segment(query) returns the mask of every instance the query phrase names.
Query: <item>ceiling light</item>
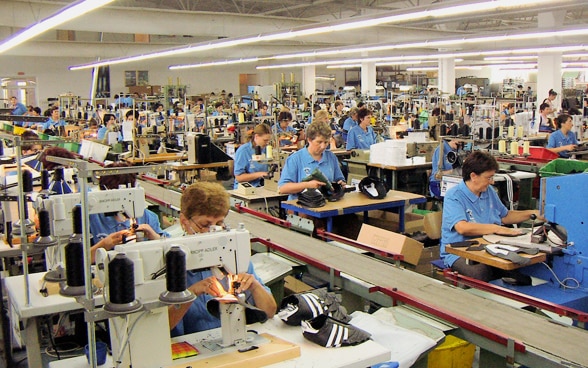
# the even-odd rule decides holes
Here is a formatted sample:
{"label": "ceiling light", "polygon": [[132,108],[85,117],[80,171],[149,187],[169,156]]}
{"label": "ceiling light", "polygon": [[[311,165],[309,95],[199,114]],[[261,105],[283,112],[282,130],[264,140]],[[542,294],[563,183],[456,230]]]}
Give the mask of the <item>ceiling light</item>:
{"label": "ceiling light", "polygon": [[228,65],[246,63],[255,62],[259,60],[259,58],[255,57],[254,58],[240,59],[229,60],[219,61],[204,63],[195,64],[177,65],[172,65],[168,67],[171,70],[194,68],[214,66]]}
{"label": "ceiling light", "polygon": [[329,32],[345,31],[370,27],[385,24],[399,23],[423,19],[440,18],[448,16],[453,17],[457,15],[486,12],[498,9],[519,8],[551,2],[553,0],[520,0],[516,1],[508,0],[494,0],[477,2],[470,4],[445,7],[438,7],[406,13],[395,14],[378,18],[365,17],[356,21],[342,20],[336,23],[326,23],[321,25],[300,27],[283,32],[280,31],[240,38],[227,39],[197,44],[140,55],[99,61],[70,67],[71,70],[87,69],[107,65],[111,65],[155,58],[196,52],[213,49],[230,47],[240,45],[314,35]]}
{"label": "ceiling light", "polygon": [[115,0],[81,0],[68,7],[64,8],[47,18],[21,31],[0,43],[0,54],[45,32],[73,19],[103,6]]}
{"label": "ceiling light", "polygon": [[411,68],[407,68],[407,71],[438,71],[438,67],[409,67]]}

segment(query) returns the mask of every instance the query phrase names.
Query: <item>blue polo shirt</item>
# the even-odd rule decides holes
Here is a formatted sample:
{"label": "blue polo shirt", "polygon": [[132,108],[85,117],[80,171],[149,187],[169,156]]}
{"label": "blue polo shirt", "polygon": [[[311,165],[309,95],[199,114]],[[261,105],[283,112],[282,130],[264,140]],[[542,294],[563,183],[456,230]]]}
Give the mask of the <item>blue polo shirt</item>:
{"label": "blue polo shirt", "polygon": [[[206,307],[206,303],[214,297],[208,294],[202,294],[195,299],[182,319],[171,331],[171,336],[174,337],[212,329],[221,327],[220,320],[209,313]],[[187,271],[187,287],[192,285],[209,277],[213,276],[211,270],[204,270],[202,271]],[[255,271],[252,263],[249,263],[247,273],[253,275],[261,285],[263,285],[267,292],[272,293],[263,283]],[[245,291],[247,304],[255,305],[251,292]],[[224,278],[220,283],[228,290],[227,278]]]}
{"label": "blue polo shirt", "polygon": [[52,129],[54,130],[58,127],[62,127],[66,125],[65,121],[62,119],[55,121],[50,118],[45,122],[40,124],[42,128],[42,132],[43,132],[48,129]]}
{"label": "blue polo shirt", "polygon": [[343,128],[342,136],[345,141],[347,141],[348,133],[353,127],[358,126],[358,122],[357,122],[350,117],[348,117],[344,122],[343,126],[342,130]]}
{"label": "blue polo shirt", "polygon": [[[291,135],[295,135],[297,133],[295,129],[291,126],[287,126],[286,129],[282,129],[280,125],[278,124],[276,128],[277,128],[277,132],[278,136],[282,133],[286,133]],[[280,146],[283,146],[292,144],[292,141],[289,139],[280,139],[280,143],[279,141]]]}
{"label": "blue polo shirt", "polygon": [[[547,148],[556,148],[567,145],[573,144],[577,145],[578,143],[575,134],[570,130],[565,136],[560,129],[558,129],[550,135],[548,141]],[[560,157],[565,158],[570,158],[570,152],[566,150],[559,152]]]}
{"label": "blue polo shirt", "polygon": [[[121,222],[117,221],[115,216],[106,216],[103,214],[89,214],[90,226],[90,231],[93,236],[92,243],[95,244],[109,235],[122,230],[126,230],[130,228],[130,221],[128,220]],[[147,209],[145,209],[143,216],[135,219],[138,224],[149,224],[153,230],[161,236],[169,237],[169,234],[161,229],[158,216],[153,212]]]}
{"label": "blue polo shirt", "polygon": [[454,227],[458,222],[463,221],[485,224],[493,224],[502,225],[502,219],[508,214],[508,210],[500,200],[493,187],[490,187],[478,197],[467,187],[464,181],[448,190],[444,198],[442,223],[441,252],[441,257],[447,267],[451,267],[459,257],[455,255],[445,252],[445,245],[478,237],[480,235],[468,237],[462,235],[457,232]]}
{"label": "blue polo shirt", "polygon": [[19,102],[17,102],[14,108],[11,112],[12,115],[23,115],[28,111],[27,107],[23,104]]}
{"label": "blue polo shirt", "polygon": [[[308,176],[317,168],[322,172],[329,181],[333,182],[337,182],[345,179],[341,171],[338,160],[335,154],[329,150],[325,150],[320,161],[316,161],[309,153],[306,147],[289,156],[286,161],[282,171],[278,185],[280,187],[287,183],[298,183]],[[290,194],[288,200],[296,199],[299,196],[296,194]]]}
{"label": "blue polo shirt", "polygon": [[[253,147],[252,142],[248,142],[240,146],[235,153],[234,172],[234,177],[245,173],[264,172],[268,172],[268,164],[260,163],[252,160],[252,156],[254,155],[255,151]],[[261,186],[261,179],[257,179],[249,182],[252,186],[257,187]],[[234,189],[238,189],[238,182],[235,178],[234,185]],[[264,147],[262,150],[262,155],[266,155],[266,150]]]}
{"label": "blue polo shirt", "polygon": [[376,143],[376,136],[371,126],[367,126],[367,130],[365,131],[358,125],[352,128],[348,133],[346,147],[347,150],[356,149],[369,149],[371,145]]}
{"label": "blue polo shirt", "polygon": [[[439,169],[439,158],[440,150],[438,146],[433,153],[432,160],[432,171],[430,177],[430,183],[438,183],[439,181],[435,176]],[[453,169],[453,165],[447,160],[447,153],[455,150],[451,147],[447,141],[444,141],[443,153],[444,153],[443,161],[441,171],[445,171]],[[435,194],[431,192],[432,195],[435,196]]]}

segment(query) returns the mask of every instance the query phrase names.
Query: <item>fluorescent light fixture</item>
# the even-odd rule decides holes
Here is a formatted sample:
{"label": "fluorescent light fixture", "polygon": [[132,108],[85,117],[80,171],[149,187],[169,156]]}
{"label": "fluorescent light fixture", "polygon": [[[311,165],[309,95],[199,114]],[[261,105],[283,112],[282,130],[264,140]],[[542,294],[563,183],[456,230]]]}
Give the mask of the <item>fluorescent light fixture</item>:
{"label": "fluorescent light fixture", "polygon": [[524,56],[522,55],[520,56],[501,56],[489,57],[485,57],[484,60],[488,62],[492,62],[497,61],[497,62],[512,61],[533,60],[538,59],[538,55],[528,55]]}
{"label": "fluorescent light fixture", "polygon": [[460,58],[475,57],[487,55],[491,55],[528,54],[532,52],[537,53],[544,53],[548,52],[555,53],[560,53],[574,51],[581,51],[588,50],[588,45],[570,45],[568,46],[540,47],[531,49],[525,49],[515,50],[511,49],[503,50],[481,51],[457,52],[453,53],[437,54],[411,55],[387,57],[374,57],[357,59],[353,59],[305,62],[283,64],[265,65],[257,66],[256,69],[271,69],[292,68],[296,67],[330,65],[349,64],[356,64],[364,62],[373,62],[377,63],[390,62],[395,62],[411,60],[419,60],[423,62],[426,60],[438,60],[442,58]]}
{"label": "fluorescent light fixture", "polygon": [[228,60],[211,62],[205,63],[194,64],[178,65],[172,65],[168,67],[170,70],[174,70],[205,67],[216,66],[229,65],[255,62],[259,60],[259,58],[255,57],[253,58]]}
{"label": "fluorescent light fixture", "polygon": [[114,1],[115,0],[82,0],[64,8],[47,18],[21,31],[0,43],[0,54],[43,33],[73,19],[103,6]]}
{"label": "fluorescent light fixture", "polygon": [[357,63],[355,64],[347,64],[331,65],[327,65],[326,68],[329,69],[346,69],[357,68],[361,68],[362,64],[361,63]]}
{"label": "fluorescent light fixture", "polygon": [[239,38],[234,38],[196,44],[140,55],[105,60],[73,66],[68,69],[72,70],[87,69],[107,65],[111,65],[188,53],[193,53],[206,50],[230,47],[239,45],[295,38],[331,32],[345,31],[371,27],[386,24],[399,23],[418,20],[435,18],[452,17],[459,15],[488,12],[499,9],[516,8],[522,8],[551,2],[552,0],[494,0],[490,1],[481,1],[468,4],[445,7],[438,7],[406,13],[396,13],[392,15],[375,18],[367,16],[355,21],[347,19],[334,23],[324,23],[320,25],[300,27],[283,32],[279,31]]}
{"label": "fluorescent light fixture", "polygon": [[437,67],[410,67],[405,70],[409,71],[438,71],[439,68]]}

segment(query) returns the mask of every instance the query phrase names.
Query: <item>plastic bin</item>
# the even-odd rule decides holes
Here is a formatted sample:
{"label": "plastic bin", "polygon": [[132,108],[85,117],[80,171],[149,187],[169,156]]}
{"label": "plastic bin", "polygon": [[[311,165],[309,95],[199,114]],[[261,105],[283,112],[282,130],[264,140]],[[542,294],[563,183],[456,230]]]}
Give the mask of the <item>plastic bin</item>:
{"label": "plastic bin", "polygon": [[546,177],[561,176],[569,174],[578,173],[588,172],[588,162],[584,161],[580,161],[565,159],[555,159],[544,166],[540,168],[539,173],[541,177]]}
{"label": "plastic bin", "polygon": [[[560,156],[558,154],[551,151],[543,147],[540,147],[530,146],[529,149],[530,158],[536,159],[547,160],[551,160],[556,159]],[[523,155],[523,147],[519,147],[519,155]]]}
{"label": "plastic bin", "polygon": [[428,354],[428,363],[427,368],[471,368],[474,360],[475,350],[475,345],[451,335],[447,335],[443,343]]}

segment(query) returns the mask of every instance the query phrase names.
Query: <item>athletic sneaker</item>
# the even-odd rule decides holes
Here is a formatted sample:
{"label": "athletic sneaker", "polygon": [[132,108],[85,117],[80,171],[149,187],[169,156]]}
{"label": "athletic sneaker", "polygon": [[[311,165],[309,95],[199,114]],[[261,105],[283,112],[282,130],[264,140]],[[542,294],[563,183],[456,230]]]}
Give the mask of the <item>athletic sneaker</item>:
{"label": "athletic sneaker", "polygon": [[337,321],[325,315],[321,315],[311,320],[302,321],[301,325],[303,332],[303,336],[307,339],[321,346],[328,347],[336,347],[356,345],[362,343],[370,338],[370,334],[354,326]]}
{"label": "athletic sneaker", "polygon": [[344,307],[340,305],[341,301],[339,295],[332,292],[328,292],[326,288],[321,288],[309,292],[291,295],[286,297],[282,300],[278,315],[287,325],[298,326],[302,320],[310,320],[322,314],[332,317],[337,320],[344,322],[349,322],[351,318]]}

